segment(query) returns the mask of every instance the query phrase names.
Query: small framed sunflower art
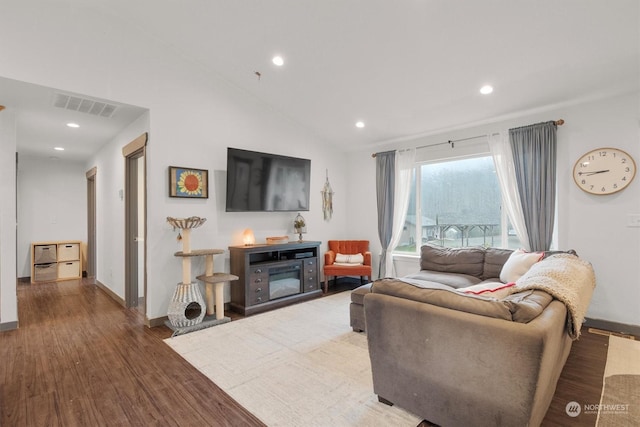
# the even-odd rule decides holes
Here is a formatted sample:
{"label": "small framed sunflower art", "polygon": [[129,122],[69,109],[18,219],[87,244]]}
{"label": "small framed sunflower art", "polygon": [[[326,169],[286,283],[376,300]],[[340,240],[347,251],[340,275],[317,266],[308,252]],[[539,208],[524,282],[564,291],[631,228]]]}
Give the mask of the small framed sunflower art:
{"label": "small framed sunflower art", "polygon": [[208,170],[171,166],[169,168],[169,197],[192,198],[208,198]]}

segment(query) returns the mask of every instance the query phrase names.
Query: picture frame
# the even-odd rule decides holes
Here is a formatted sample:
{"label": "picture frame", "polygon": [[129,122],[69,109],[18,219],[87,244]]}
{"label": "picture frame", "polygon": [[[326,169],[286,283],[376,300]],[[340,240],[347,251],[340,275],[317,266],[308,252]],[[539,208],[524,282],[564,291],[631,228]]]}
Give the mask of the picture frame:
{"label": "picture frame", "polygon": [[179,198],[193,198],[208,199],[208,170],[176,166],[169,166],[169,196]]}

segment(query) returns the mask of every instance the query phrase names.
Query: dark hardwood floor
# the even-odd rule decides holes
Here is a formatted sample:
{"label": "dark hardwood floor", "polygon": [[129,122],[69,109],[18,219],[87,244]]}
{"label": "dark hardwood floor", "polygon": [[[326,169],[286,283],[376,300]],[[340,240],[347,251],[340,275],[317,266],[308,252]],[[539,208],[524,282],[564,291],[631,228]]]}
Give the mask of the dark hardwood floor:
{"label": "dark hardwood floor", "polygon": [[587,328],[583,326],[580,338],[572,343],[572,348],[557,385],[553,400],[542,423],[544,427],[596,426],[597,414],[582,413],[577,417],[573,418],[567,415],[566,408],[569,402],[578,402],[583,408],[585,404],[599,404],[602,390],[602,383],[606,361],[609,337],[597,334],[590,333]]}
{"label": "dark hardwood floor", "polygon": [[143,325],[141,316],[135,309],[125,310],[98,288],[86,280],[32,285],[18,283],[19,330],[0,332],[0,426],[263,426],[261,422],[243,408],[161,341],[173,332],[165,327],[149,329]]}
{"label": "dark hardwood floor", "polygon": [[[142,316],[134,309],[124,309],[88,280],[70,281],[34,285],[18,283],[19,330],[0,332],[0,426],[259,426],[264,425],[161,341],[173,332],[167,327],[148,328],[143,325]],[[606,336],[591,334],[585,329],[580,339],[574,343],[543,426],[594,426],[596,417],[587,413],[573,419],[565,413],[567,402],[599,403],[608,340]],[[343,279],[329,289],[329,294],[354,288],[358,283]]]}

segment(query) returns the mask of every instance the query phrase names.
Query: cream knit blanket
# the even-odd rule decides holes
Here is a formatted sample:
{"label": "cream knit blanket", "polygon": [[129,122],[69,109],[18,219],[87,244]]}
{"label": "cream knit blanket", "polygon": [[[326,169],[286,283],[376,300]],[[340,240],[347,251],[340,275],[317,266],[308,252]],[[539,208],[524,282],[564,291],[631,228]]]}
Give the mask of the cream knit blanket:
{"label": "cream knit blanket", "polygon": [[521,277],[511,289],[511,293],[515,293],[533,289],[543,290],[565,304],[568,310],[567,323],[567,330],[570,337],[574,340],[578,339],[583,322],[596,284],[594,271],[590,263],[570,254],[557,254],[535,264]]}

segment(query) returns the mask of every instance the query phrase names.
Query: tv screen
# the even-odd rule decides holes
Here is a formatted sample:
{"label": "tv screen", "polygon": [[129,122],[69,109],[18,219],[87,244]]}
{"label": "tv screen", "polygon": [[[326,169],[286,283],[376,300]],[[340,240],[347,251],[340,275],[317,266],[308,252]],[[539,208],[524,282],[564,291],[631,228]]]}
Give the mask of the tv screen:
{"label": "tv screen", "polygon": [[309,211],[310,175],[310,160],[245,150],[229,147],[227,151],[227,173],[226,212],[275,211]]}

